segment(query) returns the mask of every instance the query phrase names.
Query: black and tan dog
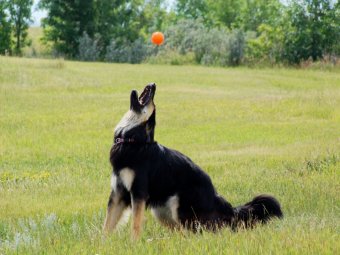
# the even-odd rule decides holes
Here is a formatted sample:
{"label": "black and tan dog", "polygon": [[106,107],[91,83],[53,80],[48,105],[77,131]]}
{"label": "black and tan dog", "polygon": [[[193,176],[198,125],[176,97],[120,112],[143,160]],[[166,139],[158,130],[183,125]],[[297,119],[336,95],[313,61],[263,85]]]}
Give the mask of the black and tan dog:
{"label": "black and tan dog", "polygon": [[155,142],[154,137],[156,111],[153,99],[155,94],[156,84],[149,84],[139,97],[136,91],[131,91],[130,104],[130,109],[124,116],[115,128],[114,141],[110,154],[110,159],[113,169],[111,184],[112,190],[109,200],[104,228],[105,233],[111,232],[117,225],[125,210],[132,208],[132,238],[138,238],[141,231],[144,211],[147,207],[151,208],[153,214],[161,223],[172,228],[188,228],[195,231],[201,228],[214,230],[224,226],[229,226],[233,229],[241,225],[248,227],[252,226],[257,222],[265,223],[271,217],[283,217],[280,205],[276,199],[268,195],[261,195],[254,198],[251,202],[235,208],[217,193],[209,176],[198,166],[186,156],[177,151],[165,147]]}

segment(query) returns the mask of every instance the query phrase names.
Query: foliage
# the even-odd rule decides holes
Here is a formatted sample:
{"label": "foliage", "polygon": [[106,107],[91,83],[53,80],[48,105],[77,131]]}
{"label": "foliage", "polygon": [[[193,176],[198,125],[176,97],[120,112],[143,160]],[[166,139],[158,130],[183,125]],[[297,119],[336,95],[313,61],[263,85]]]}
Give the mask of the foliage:
{"label": "foliage", "polygon": [[13,31],[15,39],[14,54],[19,55],[23,54],[22,53],[22,48],[26,46],[26,45],[30,43],[27,39],[27,32],[29,25],[30,20],[31,22],[31,8],[33,4],[33,0],[10,0],[12,1],[8,1],[8,8],[10,16],[10,21],[13,27]]}
{"label": "foliage", "polygon": [[218,26],[225,26],[230,29],[236,26],[237,26],[242,15],[241,11],[243,6],[245,5],[245,1],[243,0],[238,1],[230,0],[207,0],[209,5],[211,14],[210,15],[213,24],[217,25]]}
{"label": "foliage", "polygon": [[140,22],[143,26],[141,31],[141,35],[146,38],[151,34],[156,31],[164,31],[170,24],[174,22],[175,18],[175,13],[171,10],[167,10],[167,0],[149,0],[144,2],[143,8],[143,12],[141,14],[139,18]]}
{"label": "foliage", "polygon": [[244,33],[240,30],[235,30],[231,32],[225,28],[220,29],[216,28],[209,28],[205,26],[202,19],[192,20],[193,19],[179,20],[176,25],[170,26],[165,32],[165,37],[170,39],[165,40],[165,45],[159,49],[159,51],[154,53],[156,54],[168,55],[163,53],[165,51],[176,52],[183,55],[194,53],[196,63],[207,65],[218,65],[222,66],[231,65],[239,65],[243,57],[244,45]]}
{"label": "foliage", "polygon": [[8,18],[8,16],[6,12],[7,6],[8,3],[5,1],[0,1],[0,54],[9,54],[11,51],[11,24]]}
{"label": "foliage", "polygon": [[[143,15],[141,6],[142,6],[143,1],[139,0],[104,0],[100,1],[96,1],[95,10],[96,8],[96,33],[101,34],[101,47],[104,49],[110,44],[111,40],[115,39],[115,43],[122,47],[123,43],[127,42],[131,43],[138,39],[143,25],[139,20]],[[104,55],[104,52],[101,53]]]}
{"label": "foliage", "polygon": [[237,1],[231,0],[203,0],[181,1],[181,0],[177,2],[177,14],[181,17],[193,19],[202,18],[206,26],[213,27],[219,27],[224,26],[229,29],[240,28],[246,31],[256,31],[261,24],[274,25],[283,9],[283,6],[279,0],[241,0]]}
{"label": "foliage", "polygon": [[245,36],[242,30],[236,29],[230,34],[229,39],[229,65],[234,66],[240,65],[243,58],[244,53],[245,41]]}
{"label": "foliage", "polygon": [[339,7],[339,3],[333,6],[331,0],[308,0],[302,1],[294,0],[288,9],[287,16],[288,25],[285,30],[284,45],[285,51],[283,57],[285,59],[290,63],[298,63],[302,60],[306,60],[311,57],[313,61],[320,59],[327,53],[333,53],[334,47],[340,41],[340,29],[339,24],[335,21],[339,21],[339,17],[336,17],[337,8]]}
{"label": "foliage", "polygon": [[240,14],[240,18],[236,25],[243,28],[246,31],[258,31],[259,27],[263,24],[277,28],[281,19],[281,16],[285,9],[284,4],[283,6],[282,1],[278,0],[247,0],[241,9]]}
{"label": "foliage", "polygon": [[169,27],[165,32],[165,47],[160,49],[166,49],[175,50],[182,54],[185,54],[193,50],[194,45],[197,38],[205,33],[206,29],[201,19],[196,20],[186,19],[182,19],[175,24]]}
{"label": "foliage", "polygon": [[111,40],[111,42],[109,46],[107,46],[106,51],[105,60],[109,62],[126,63],[133,63],[131,64],[141,63],[145,58],[147,53],[147,49],[145,44],[144,43],[143,39],[140,38],[131,43],[127,42],[121,44],[117,44],[115,40]]}
{"label": "foliage", "polygon": [[80,60],[87,61],[94,61],[99,60],[100,52],[100,48],[98,44],[99,40],[100,40],[99,35],[95,36],[95,38],[94,39],[90,38],[88,34],[85,32],[84,32],[82,37],[79,40],[79,53],[78,57]]}
{"label": "foliage", "polygon": [[56,51],[71,58],[75,58],[79,52],[79,40],[85,33],[92,39],[96,33],[101,36],[97,42],[101,57],[105,56],[105,50],[113,38],[120,45],[126,42],[134,42],[139,36],[142,25],[137,20],[141,15],[141,10],[142,1],[138,0],[110,0],[96,1],[92,0],[76,1],[71,2],[64,0],[59,1],[47,0],[41,0],[40,7],[48,11],[48,17],[44,19],[43,24],[45,31],[45,41],[53,41]]}
{"label": "foliage", "polygon": [[95,31],[94,0],[75,1],[61,0],[57,1],[51,0],[40,0],[40,8],[46,9],[48,12],[48,16],[43,19],[44,35],[44,40],[53,42],[53,46],[57,53],[72,58],[76,57],[78,54],[79,39],[85,31],[91,38],[94,35]]}
{"label": "foliage", "polygon": [[193,52],[195,53],[196,61],[204,65],[219,65],[223,66],[227,64],[229,52],[228,50],[229,48],[228,36],[225,30],[222,32],[215,28],[210,30],[203,30],[202,33],[197,34],[197,35],[201,34],[203,36],[198,36],[194,37],[193,41]]}
{"label": "foliage", "polygon": [[196,20],[197,19],[201,19],[205,21],[204,23],[208,23],[209,7],[208,2],[205,0],[177,0],[176,5],[176,12],[179,18],[190,19]]}
{"label": "foliage", "polygon": [[283,44],[282,46],[283,34],[281,28],[276,28],[269,25],[262,24],[258,28],[258,32],[259,36],[253,36],[253,38],[248,38],[247,42],[246,51],[246,57],[245,62],[248,64],[256,64],[262,63],[269,64],[273,65],[279,62],[283,51]]}

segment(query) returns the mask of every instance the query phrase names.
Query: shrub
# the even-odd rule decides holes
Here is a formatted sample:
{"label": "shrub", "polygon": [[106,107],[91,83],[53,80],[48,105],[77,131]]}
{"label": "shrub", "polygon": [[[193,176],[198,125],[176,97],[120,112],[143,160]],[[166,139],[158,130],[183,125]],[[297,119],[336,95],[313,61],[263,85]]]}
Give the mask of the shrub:
{"label": "shrub", "polygon": [[[221,28],[217,28],[209,29],[205,27],[201,20],[180,20],[177,24],[170,27],[165,32],[165,45],[154,50],[149,55],[171,56],[174,59],[179,59],[181,54],[183,56],[189,54],[194,57],[196,63],[204,65],[216,65],[220,66],[233,65],[239,65],[242,61],[245,44],[244,33],[240,30],[236,30],[230,33],[227,29]],[[148,61],[156,61],[157,57],[150,57]],[[178,63],[186,62],[181,59]],[[164,53],[164,51],[169,51],[169,53]]]}
{"label": "shrub", "polygon": [[146,58],[147,54],[147,47],[144,42],[142,38],[140,38],[135,41],[131,43],[127,42],[121,43],[120,45],[113,39],[107,47],[105,57],[105,61],[111,62],[124,63],[140,63]]}
{"label": "shrub", "polygon": [[283,35],[282,30],[268,26],[270,25],[261,24],[258,29],[259,36],[258,34],[257,38],[255,34],[248,33],[246,41],[247,41],[246,46],[245,61],[248,64],[268,64],[272,65],[277,63],[281,61],[281,57],[283,53]]}
{"label": "shrub", "polygon": [[228,35],[227,31],[225,31],[216,29],[206,30],[200,35],[196,35],[194,46],[193,50],[196,58],[197,62],[204,65],[217,65],[224,66],[228,64],[229,50],[229,44]]}
{"label": "shrub", "polygon": [[243,58],[243,56],[245,45],[245,37],[243,31],[237,29],[232,31],[229,36],[229,62],[228,60],[229,65],[235,66],[240,65]]}
{"label": "shrub", "polygon": [[166,37],[165,43],[166,49],[170,49],[172,51],[177,51],[181,54],[185,54],[192,51],[195,43],[198,38],[205,33],[205,28],[201,19],[195,20],[181,20],[176,24],[168,28],[165,32],[165,39]]}
{"label": "shrub", "polygon": [[147,47],[142,38],[139,38],[130,45],[131,51],[130,63],[140,63],[145,60],[145,59],[147,55]]}
{"label": "shrub", "polygon": [[94,39],[90,38],[88,34],[85,32],[84,32],[82,37],[79,40],[79,49],[78,47],[79,53],[79,57],[78,55],[79,60],[86,61],[95,61],[99,60],[100,52],[100,48],[98,42],[99,42],[99,38],[98,34]]}

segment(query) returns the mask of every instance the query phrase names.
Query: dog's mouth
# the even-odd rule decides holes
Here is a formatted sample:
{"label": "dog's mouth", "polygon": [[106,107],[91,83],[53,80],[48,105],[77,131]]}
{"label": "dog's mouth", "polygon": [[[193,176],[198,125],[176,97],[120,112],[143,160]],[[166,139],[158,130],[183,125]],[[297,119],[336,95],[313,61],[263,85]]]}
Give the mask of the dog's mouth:
{"label": "dog's mouth", "polygon": [[151,83],[153,84],[150,84],[145,87],[138,100],[141,105],[144,106],[146,105],[151,101],[149,100],[153,100],[155,93],[156,88],[156,84],[155,83]]}

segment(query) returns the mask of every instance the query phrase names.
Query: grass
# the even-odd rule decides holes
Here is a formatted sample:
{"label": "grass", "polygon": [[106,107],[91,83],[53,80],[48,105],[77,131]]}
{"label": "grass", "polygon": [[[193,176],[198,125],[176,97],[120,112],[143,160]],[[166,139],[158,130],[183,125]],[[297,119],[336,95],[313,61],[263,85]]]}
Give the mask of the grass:
{"label": "grass", "polygon": [[52,45],[48,44],[47,45],[42,42],[43,32],[43,28],[41,27],[29,27],[28,30],[28,39],[31,43],[23,49],[23,56],[28,57],[44,57],[51,58],[52,53],[51,46]]}
{"label": "grass", "polygon": [[[340,214],[340,166],[340,70],[327,71],[284,69],[209,68],[194,66],[127,65],[71,62],[60,60],[23,59],[0,57],[0,254],[288,254],[339,254]],[[157,113],[156,140],[162,144],[181,151],[189,156],[209,173],[219,193],[235,206],[247,202],[256,194],[267,193],[275,195],[282,203],[285,216],[284,220],[274,220],[268,225],[234,233],[227,229],[215,234],[209,233],[197,234],[172,232],[160,226],[148,212],[141,240],[135,243],[130,242],[130,230],[128,225],[109,238],[102,238],[101,229],[110,187],[110,169],[108,155],[113,139],[113,128],[128,108],[130,91],[134,88],[141,90],[145,84],[153,81],[158,84],[156,97]]]}

